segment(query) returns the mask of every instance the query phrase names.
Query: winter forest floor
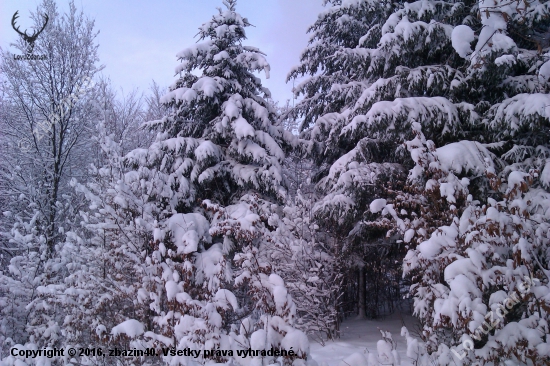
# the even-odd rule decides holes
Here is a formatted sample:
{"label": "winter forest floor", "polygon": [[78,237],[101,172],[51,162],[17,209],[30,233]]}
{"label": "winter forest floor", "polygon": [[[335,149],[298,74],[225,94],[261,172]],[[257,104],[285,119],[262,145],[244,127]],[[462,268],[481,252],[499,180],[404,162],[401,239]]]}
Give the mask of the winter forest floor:
{"label": "winter forest floor", "polygon": [[352,317],[345,320],[341,325],[341,334],[340,338],[334,341],[327,341],[324,346],[312,339],[311,342],[311,354],[314,360],[316,360],[320,366],[347,366],[342,360],[356,352],[363,353],[368,359],[368,353],[373,351],[376,355],[377,346],[377,342],[382,338],[379,329],[389,331],[397,345],[397,349],[401,360],[401,366],[405,366],[414,365],[406,355],[406,342],[405,337],[401,337],[402,319],[405,323],[405,325],[412,334],[415,330],[415,324],[418,322],[410,315],[396,313],[390,316],[376,320],[366,319],[358,320]]}

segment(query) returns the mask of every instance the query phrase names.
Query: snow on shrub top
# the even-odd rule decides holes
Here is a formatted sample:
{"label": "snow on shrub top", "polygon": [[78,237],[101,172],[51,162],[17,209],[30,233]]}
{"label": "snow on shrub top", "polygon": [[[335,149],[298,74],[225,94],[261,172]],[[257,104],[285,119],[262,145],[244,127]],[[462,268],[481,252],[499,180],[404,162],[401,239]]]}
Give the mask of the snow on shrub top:
{"label": "snow on shrub top", "polygon": [[453,29],[452,35],[451,37],[452,41],[452,45],[456,52],[463,58],[467,58],[472,52],[470,43],[474,41],[475,37],[474,31],[470,27],[466,25],[459,25]]}
{"label": "snow on shrub top", "polygon": [[168,221],[168,228],[173,234],[178,253],[188,254],[196,251],[200,240],[208,240],[209,236],[208,232],[209,228],[209,223],[202,215],[195,213],[190,213],[188,214],[177,214],[172,216]]}
{"label": "snow on shrub top", "polygon": [[124,334],[132,338],[140,335],[144,333],[144,325],[140,322],[134,319],[129,319],[125,321],[112,328],[111,333],[114,337],[121,334]]}

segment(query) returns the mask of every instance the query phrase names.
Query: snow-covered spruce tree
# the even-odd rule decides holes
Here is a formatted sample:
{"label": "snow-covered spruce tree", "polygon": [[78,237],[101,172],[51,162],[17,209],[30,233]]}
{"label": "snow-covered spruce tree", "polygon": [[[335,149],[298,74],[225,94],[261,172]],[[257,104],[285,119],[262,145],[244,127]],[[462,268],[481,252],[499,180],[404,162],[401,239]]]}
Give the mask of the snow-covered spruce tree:
{"label": "snow-covered spruce tree", "polygon": [[[294,355],[288,355],[279,360],[284,364],[304,364],[308,351],[307,337],[293,327],[295,308],[281,278],[272,272],[270,261],[271,236],[277,225],[279,205],[285,195],[281,167],[284,155],[281,145],[285,144],[284,129],[274,125],[275,112],[265,98],[269,93],[253,73],[259,71],[269,72],[269,66],[259,49],[242,45],[249,22],[235,11],[236,0],[224,1],[226,7],[199,28],[199,43],[178,53],[181,63],[176,70],[181,76],[161,100],[170,112],[166,117],[146,125],[157,133],[156,140],[147,148],[133,150],[120,160],[124,170],[106,188],[91,190],[86,193],[97,208],[97,214],[89,219],[100,232],[113,228],[106,238],[112,252],[128,257],[123,265],[136,277],[132,284],[122,278],[127,293],[135,295],[134,302],[121,311],[115,327],[110,319],[97,318],[96,329],[107,343],[121,339],[160,348],[168,346],[201,350],[205,364],[250,360],[237,357],[236,351],[246,349],[293,349]],[[168,356],[168,362],[186,364],[198,361],[191,356]],[[125,277],[124,268],[107,268],[113,276]]]}
{"label": "snow-covered spruce tree", "polygon": [[[414,128],[417,137],[406,144],[416,164],[409,174],[410,193],[390,202],[383,199],[372,201],[371,210],[392,217],[410,249],[404,261],[405,275],[412,278],[411,292],[414,298],[414,310],[422,325],[422,337],[430,357],[440,364],[493,364],[507,361],[537,364],[544,364],[550,362],[550,355],[547,337],[550,306],[549,290],[550,280],[548,271],[550,238],[550,193],[531,187],[539,173],[514,171],[506,175],[505,184],[495,173],[494,156],[479,143],[463,141],[435,149],[433,142],[425,139],[417,123]],[[466,170],[486,174],[493,190],[492,195],[485,204],[475,200],[469,192],[470,179],[456,177]]]}
{"label": "snow-covered spruce tree", "polygon": [[[284,142],[282,129],[274,126],[275,112],[264,98],[269,95],[252,71],[270,70],[264,57],[257,49],[241,45],[248,21],[235,12],[235,1],[226,1],[226,8],[201,27],[199,33],[202,42],[179,53],[182,63],[178,70],[185,73],[164,99],[174,107],[174,113],[162,121],[162,131],[177,143],[182,140],[179,154],[186,157],[180,169],[189,183],[188,198],[176,207],[181,214],[172,215],[169,220],[176,222],[182,215],[195,215],[210,223],[210,230],[195,239],[192,226],[179,233],[171,227],[158,226],[167,233],[159,236],[159,245],[164,244],[167,252],[157,251],[158,263],[167,262],[174,273],[181,273],[179,281],[168,277],[166,298],[172,301],[173,308],[161,309],[159,300],[158,314],[166,317],[172,309],[174,320],[171,330],[169,321],[164,332],[174,333],[178,346],[209,350],[283,348],[294,347],[295,357],[285,357],[284,364],[290,364],[294,358],[306,359],[308,341],[302,333],[292,328],[295,309],[280,278],[270,273],[269,238],[277,224],[272,205],[283,199],[285,192],[282,183],[281,163],[284,155],[279,145]],[[221,354],[210,357],[217,361],[227,361],[229,357]],[[201,70],[201,77],[194,77],[192,70]],[[204,202],[204,210],[198,207],[197,202]],[[179,190],[187,188],[181,183]],[[168,245],[173,247],[171,254]]]}
{"label": "snow-covered spruce tree", "polygon": [[[326,1],[330,4],[310,30],[312,34],[309,48],[302,54],[302,63],[291,72],[289,78],[312,75],[296,87],[295,93],[304,96],[293,112],[297,118],[303,118],[302,137],[306,140],[304,147],[321,169],[316,179],[318,192],[322,198],[313,209],[319,226],[341,239],[340,257],[348,263],[341,268],[352,268],[344,298],[347,312],[358,308],[360,316],[376,316],[399,297],[399,266],[393,263],[404,256],[404,249],[391,238],[384,238],[385,229],[364,224],[370,221],[368,206],[372,198],[389,195],[402,188],[409,159],[399,146],[410,134],[410,124],[414,121],[421,123],[429,136],[440,144],[461,138],[463,128],[473,115],[473,105],[454,102],[449,91],[450,84],[464,61],[453,52],[451,44],[452,25],[444,23],[461,24],[465,3],[420,1],[410,3],[359,0],[355,1]],[[368,289],[370,303],[367,310],[364,289]],[[370,280],[365,283],[366,271]],[[382,282],[391,278],[390,284]]]}
{"label": "snow-covered spruce tree", "polygon": [[[68,271],[67,266],[71,259],[63,255],[63,243],[67,232],[75,226],[74,217],[82,202],[76,200],[69,182],[73,176],[86,177],[85,163],[91,161],[90,127],[98,114],[92,102],[94,76],[99,70],[93,21],[89,19],[71,3],[66,14],[59,13],[54,1],[43,0],[32,17],[38,29],[42,28],[47,14],[48,22],[34,46],[34,54],[46,56],[43,60],[15,60],[13,54],[3,51],[1,57],[2,91],[6,108],[2,110],[0,142],[1,149],[0,170],[2,183],[0,188],[3,201],[0,231],[0,347],[8,347],[16,343],[31,343],[38,347],[60,345],[62,337],[60,326],[64,319],[63,309],[44,306],[41,289],[62,282]],[[27,42],[21,38],[14,46],[23,54],[27,52]]]}

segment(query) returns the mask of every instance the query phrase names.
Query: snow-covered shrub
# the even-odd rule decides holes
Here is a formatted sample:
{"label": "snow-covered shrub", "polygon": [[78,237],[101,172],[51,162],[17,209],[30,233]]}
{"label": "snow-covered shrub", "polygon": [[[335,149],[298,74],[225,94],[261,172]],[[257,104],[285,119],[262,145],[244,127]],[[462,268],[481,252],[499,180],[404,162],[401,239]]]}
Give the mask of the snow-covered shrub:
{"label": "snow-covered shrub", "polygon": [[288,290],[292,294],[296,307],[296,326],[318,341],[322,343],[328,338],[332,339],[338,336],[340,320],[338,314],[342,283],[336,254],[332,251],[335,247],[330,245],[332,238],[318,230],[318,226],[313,220],[311,209],[312,203],[311,195],[306,195],[298,191],[296,196],[287,200],[280,219],[273,235],[274,247],[271,253],[271,260],[273,267],[285,280]]}
{"label": "snow-covered shrub", "polygon": [[[412,279],[411,294],[414,299],[414,314],[421,320],[422,336],[428,352],[437,355],[440,364],[451,364],[458,361],[451,351],[464,344],[472,344],[460,362],[467,364],[486,364],[506,360],[518,362],[549,360],[550,355],[547,341],[550,301],[548,296],[550,284],[547,267],[550,262],[550,195],[542,189],[531,187],[538,172],[525,173],[518,171],[509,172],[504,183],[497,177],[489,152],[479,144],[476,156],[465,159],[446,146],[437,150],[432,142],[425,139],[418,125],[414,125],[416,138],[406,144],[416,164],[409,174],[409,182],[413,189],[406,201],[418,204],[407,211],[402,208],[405,196],[393,202],[373,202],[372,210],[392,217],[409,248],[404,264],[404,274]],[[474,200],[468,189],[470,179],[456,177],[469,164],[472,170],[484,170],[492,189],[492,197],[487,197],[485,202]],[[531,286],[525,287],[526,278]],[[464,149],[455,151],[463,154]]]}

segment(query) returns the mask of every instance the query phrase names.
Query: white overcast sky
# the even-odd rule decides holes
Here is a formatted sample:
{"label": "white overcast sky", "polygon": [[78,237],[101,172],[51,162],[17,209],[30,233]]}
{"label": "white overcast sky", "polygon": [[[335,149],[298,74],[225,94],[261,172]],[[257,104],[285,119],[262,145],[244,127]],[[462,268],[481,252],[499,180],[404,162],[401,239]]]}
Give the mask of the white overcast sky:
{"label": "white overcast sky", "polygon": [[[95,19],[96,29],[101,32],[98,36],[100,63],[106,66],[102,74],[110,78],[115,86],[126,93],[136,88],[145,91],[153,79],[162,86],[167,86],[174,81],[174,69],[177,64],[175,54],[195,42],[198,27],[217,12],[216,7],[223,7],[222,0],[114,0],[110,1],[92,0],[75,0],[75,5],[89,17]],[[309,38],[305,31],[317,18],[319,12],[323,10],[322,0],[238,0],[237,11],[251,22],[256,27],[248,27],[246,45],[258,47],[266,54],[271,66],[271,78],[265,81],[265,75],[261,74],[264,84],[271,90],[273,98],[282,102],[292,98],[292,82],[285,84],[286,76],[290,69],[299,62],[299,57]],[[18,24],[23,29],[32,27],[32,22],[29,17],[29,12],[36,9],[41,0],[0,0],[0,47],[4,50],[16,52],[10,45],[18,36],[11,26],[11,19],[15,11],[19,10]],[[57,3],[62,13],[67,9],[68,0],[58,0]]]}

